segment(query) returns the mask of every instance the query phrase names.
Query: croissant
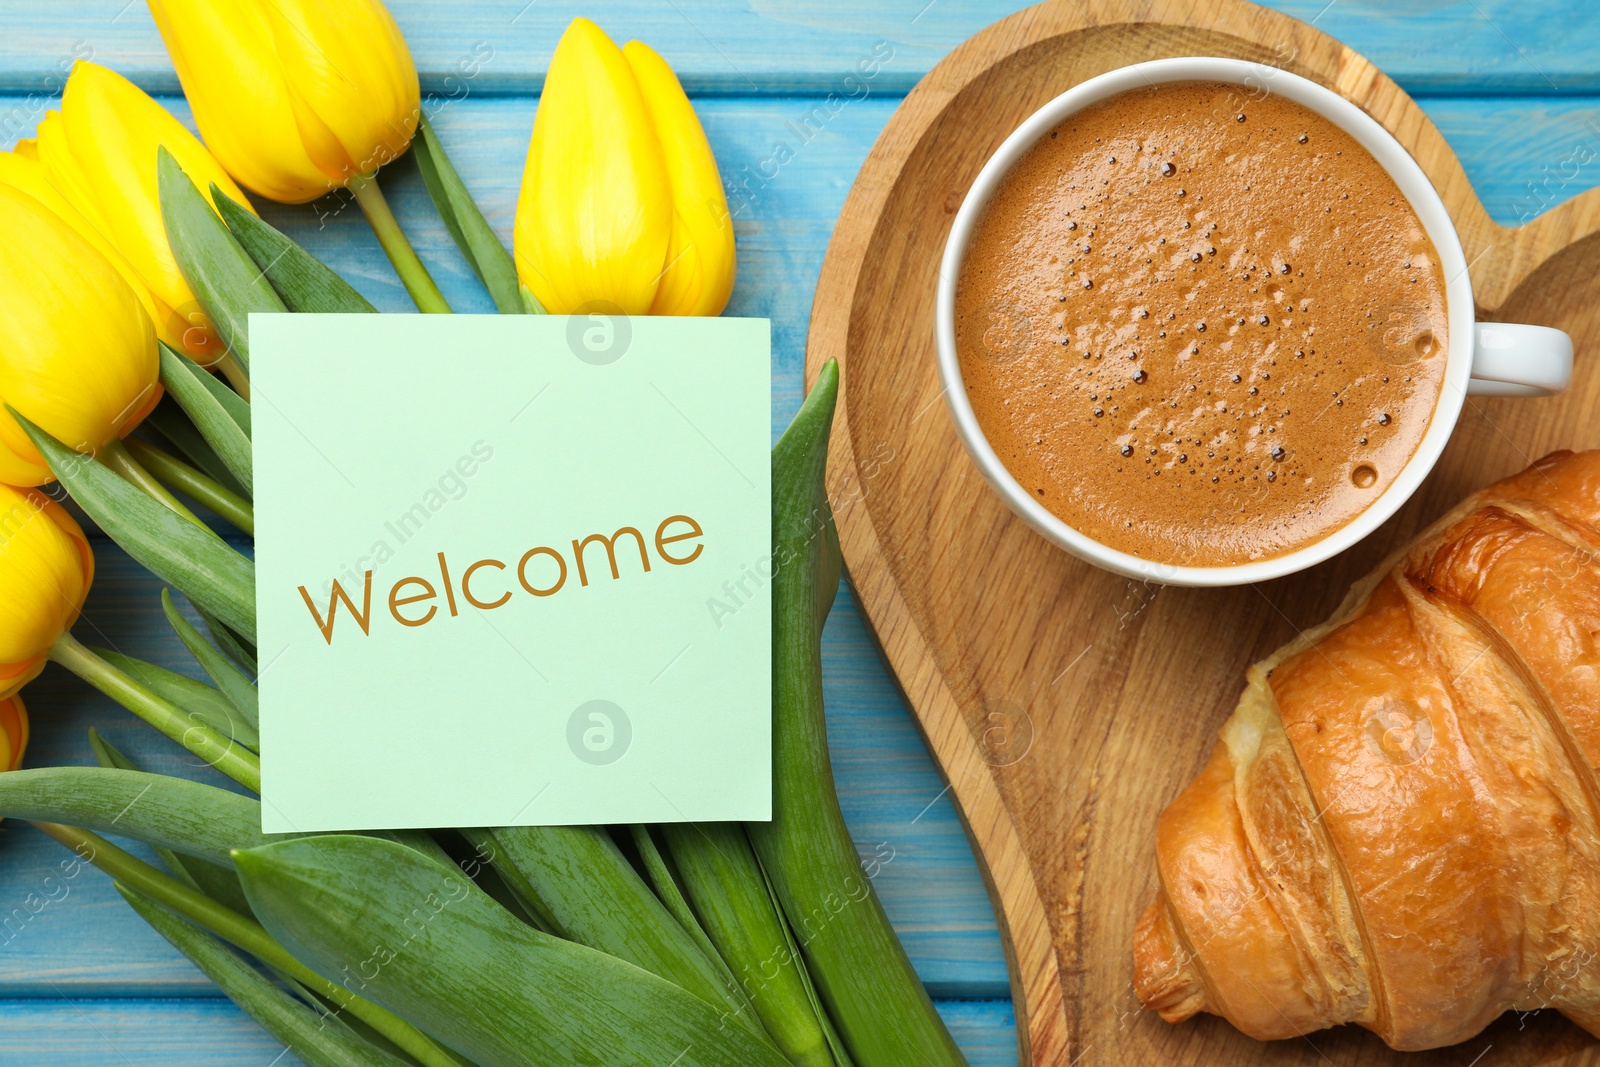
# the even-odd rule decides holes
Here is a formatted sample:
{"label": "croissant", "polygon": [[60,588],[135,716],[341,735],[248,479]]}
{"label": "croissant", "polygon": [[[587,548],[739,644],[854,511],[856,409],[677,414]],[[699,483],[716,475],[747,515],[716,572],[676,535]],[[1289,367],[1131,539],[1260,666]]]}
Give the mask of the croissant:
{"label": "croissant", "polygon": [[1600,451],[1555,453],[1472,496],[1352,589],[1335,617],[1249,669],[1247,686],[1204,770],[1161,814],[1156,832],[1161,892],[1139,921],[1134,945],[1137,996],[1170,1023],[1213,1012],[1257,1039],[1285,1038],[1348,1022],[1367,1027],[1396,1050],[1432,1049],[1469,1039],[1508,1009],[1554,1008],[1600,1037],[1600,493]]}

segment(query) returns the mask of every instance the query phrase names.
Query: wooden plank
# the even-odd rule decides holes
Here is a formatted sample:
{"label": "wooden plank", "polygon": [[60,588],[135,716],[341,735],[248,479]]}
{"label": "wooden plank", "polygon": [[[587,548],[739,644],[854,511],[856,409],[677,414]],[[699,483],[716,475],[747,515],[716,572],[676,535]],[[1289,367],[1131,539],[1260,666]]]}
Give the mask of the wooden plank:
{"label": "wooden plank", "polygon": [[[49,1064],[53,1067],[147,1067],[168,1067],[177,1062],[217,1067],[301,1067],[302,1063],[229,1002],[221,999],[165,1001],[133,1000],[56,999],[0,1002],[0,1065]],[[967,1054],[971,1067],[1009,1067],[1015,1063],[1014,1019],[1006,1002],[957,1001],[941,1003],[938,1008]]]}
{"label": "wooden plank", "polygon": [[1509,226],[1522,225],[1600,182],[1600,98],[1587,96],[1567,98],[1515,98],[1493,97],[1422,98],[1419,102],[1460,158],[1475,190],[1494,221]]}
{"label": "wooden plank", "polygon": [[229,1001],[215,998],[178,1000],[96,1000],[74,996],[36,1000],[0,1001],[0,1063],[16,1065],[50,1064],[54,1067],[148,1067],[192,1064],[210,1067],[302,1067],[302,1062]]}
{"label": "wooden plank", "polygon": [[842,588],[823,636],[824,688],[832,763],[844,813],[862,856],[875,859],[875,885],[899,935],[932,996],[1004,998],[1010,990],[991,903],[980,885],[974,887],[972,852],[958,821],[945,783],[930,759],[849,589]]}
{"label": "wooden plank", "polygon": [[[890,54],[872,88],[903,93],[952,47],[997,18],[1026,6],[1016,0],[887,0],[867,5],[843,0],[771,0],[742,6],[719,0],[627,0],[607,5],[600,19],[619,42],[638,35],[664,53],[693,92],[740,95],[853,90],[845,81],[860,59]],[[1274,0],[1268,5],[1315,24],[1363,53],[1410,91],[1574,92],[1600,88],[1600,8],[1587,4],[1533,4],[1511,0]],[[444,96],[536,92],[559,32],[574,15],[598,16],[594,6],[574,0],[392,1],[388,4],[405,33],[429,94]],[[62,63],[88,52],[154,91],[175,91],[176,78],[144,4],[138,0],[76,0],[71,4],[38,5],[27,0],[0,1],[0,90],[48,93]]]}

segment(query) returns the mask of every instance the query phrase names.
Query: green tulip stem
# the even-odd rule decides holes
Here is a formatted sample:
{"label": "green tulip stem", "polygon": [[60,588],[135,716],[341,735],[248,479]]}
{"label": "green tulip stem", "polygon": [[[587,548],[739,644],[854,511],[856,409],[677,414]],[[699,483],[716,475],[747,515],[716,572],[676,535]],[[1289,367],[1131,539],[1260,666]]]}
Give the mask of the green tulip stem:
{"label": "green tulip stem", "polygon": [[349,188],[366,216],[380,244],[417,307],[422,313],[451,313],[452,310],[401,228],[373,174],[357,178],[349,183]]}
{"label": "green tulip stem", "polygon": [[232,779],[259,794],[261,777],[259,757],[150,690],[79,642],[70,632],[64,632],[49,649],[47,656],[122,705],[159,732]]}
{"label": "green tulip stem", "polygon": [[123,441],[114,439],[100,449],[96,457],[127,481],[179,515],[191,521],[196,525],[211,532],[209,527],[186,507],[159,481],[134,458]]}
{"label": "green tulip stem", "polygon": [[214,365],[247,403],[250,399],[250,382],[246,371],[237,358],[230,351],[218,358]]}
{"label": "green tulip stem", "polygon": [[247,534],[254,534],[253,506],[249,502],[214,479],[165,451],[137,438],[130,438],[122,443],[137,462],[161,481],[210,509]]}
{"label": "green tulip stem", "polygon": [[261,925],[162,872],[90,831],[63,825],[39,822],[33,825],[112,877],[115,881],[156,901],[162,906],[245,951],[335,1003],[393,1043],[426,1067],[459,1067],[460,1062],[415,1027],[381,1007],[354,994],[307,968],[269,935]]}

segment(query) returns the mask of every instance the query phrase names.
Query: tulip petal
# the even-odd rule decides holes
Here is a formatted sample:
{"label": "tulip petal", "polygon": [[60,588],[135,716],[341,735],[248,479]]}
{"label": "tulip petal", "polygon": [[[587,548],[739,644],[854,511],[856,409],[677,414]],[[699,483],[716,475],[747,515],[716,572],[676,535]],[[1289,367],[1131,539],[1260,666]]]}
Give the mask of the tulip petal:
{"label": "tulip petal", "polygon": [[148,0],[148,5],[167,48],[198,126],[209,148],[228,173],[249,188],[275,201],[301,204],[329,192],[328,178],[313,162],[302,143],[269,24],[256,2],[217,4],[207,0]]}
{"label": "tulip petal", "polygon": [[92,245],[114,266],[140,299],[153,323],[161,321],[156,301],[131,263],[108,240],[91,220],[77,209],[51,182],[43,165],[36,156],[31,156],[15,151],[0,153],[0,184],[10,185],[32,196]]}
{"label": "tulip petal", "polygon": [[601,301],[627,314],[647,314],[656,295],[672,232],[671,193],[662,152],[637,82],[620,49],[589,19],[574,18],[554,52],[535,118],[519,200],[514,243],[519,276],[547,311],[562,315]]}
{"label": "tulip petal", "polygon": [[36,491],[0,486],[0,588],[7,592],[0,600],[0,662],[8,665],[0,688],[8,697],[37,672],[49,647],[75,622],[93,579],[93,556],[79,526],[63,508]]}
{"label": "tulip petal", "polygon": [[379,0],[245,0],[220,6],[207,0],[149,0],[149,5],[206,141],[228,172],[249,188],[274,200],[290,203],[308,202],[401,155],[409,145],[420,110],[420,91],[414,64],[397,25]]}
{"label": "tulip petal", "polygon": [[[37,200],[11,186],[0,184],[0,399],[78,450],[94,450],[130,431],[159,398],[153,326],[134,290],[95,247]],[[0,477],[12,484],[41,484],[51,478],[36,451],[15,421],[0,411]]]}
{"label": "tulip petal", "polygon": [[272,31],[303,139],[314,162],[338,184],[372,173],[404,152],[412,140],[420,111],[419,84],[413,61],[403,37],[386,8],[373,0],[259,0]]}
{"label": "tulip petal", "polygon": [[735,273],[735,232],[718,168],[701,124],[675,73],[662,57],[642,42],[632,40],[622,49],[639,84],[661,146],[672,193],[674,212],[672,238],[658,292],[650,309],[651,315],[720,315],[731,295]]}
{"label": "tulip petal", "polygon": [[117,73],[90,61],[77,61],[67,82],[58,119],[40,126],[41,156],[48,173],[65,194],[128,259],[164,312],[155,320],[163,338],[205,363],[222,350],[176,262],[161,218],[155,162],[158,149],[164,148],[204,187],[215,181],[229,196],[243,197],[216,160],[192,133],[150,96]]}
{"label": "tulip petal", "polygon": [[7,750],[5,762],[0,765],[9,770],[17,770],[20,766],[26,750],[30,734],[30,725],[26,710],[20,695],[14,695],[0,702],[0,730],[4,735]]}

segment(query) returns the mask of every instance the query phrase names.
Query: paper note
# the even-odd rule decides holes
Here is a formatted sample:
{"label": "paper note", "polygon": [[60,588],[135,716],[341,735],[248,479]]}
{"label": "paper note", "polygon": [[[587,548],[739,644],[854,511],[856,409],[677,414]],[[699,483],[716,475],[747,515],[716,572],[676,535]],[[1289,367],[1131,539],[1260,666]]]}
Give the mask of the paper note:
{"label": "paper note", "polygon": [[767,320],[720,318],[415,315],[252,315],[250,319],[264,831],[766,819],[770,817],[770,332]]}

